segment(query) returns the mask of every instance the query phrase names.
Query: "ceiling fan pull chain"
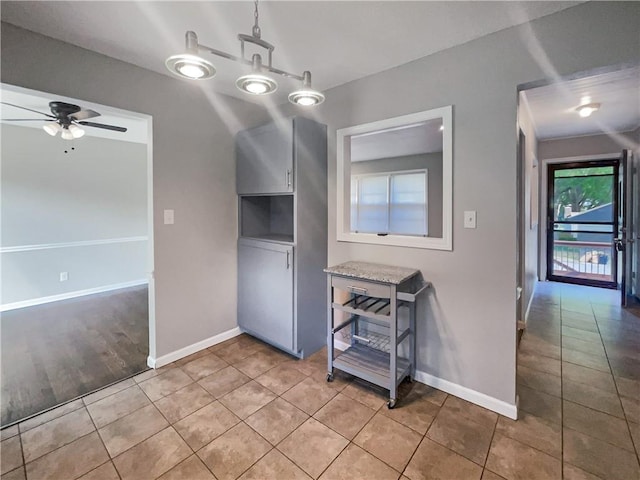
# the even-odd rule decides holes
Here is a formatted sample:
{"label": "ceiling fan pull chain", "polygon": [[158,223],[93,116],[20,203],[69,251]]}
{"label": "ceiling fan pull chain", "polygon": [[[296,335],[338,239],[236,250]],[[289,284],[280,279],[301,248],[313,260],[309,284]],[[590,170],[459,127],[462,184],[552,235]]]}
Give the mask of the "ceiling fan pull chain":
{"label": "ceiling fan pull chain", "polygon": [[259,19],[258,4],[258,0],[255,0],[254,3],[255,8],[254,9],[254,16],[255,22],[252,31],[253,36],[257,38],[261,38],[261,30],[259,26]]}

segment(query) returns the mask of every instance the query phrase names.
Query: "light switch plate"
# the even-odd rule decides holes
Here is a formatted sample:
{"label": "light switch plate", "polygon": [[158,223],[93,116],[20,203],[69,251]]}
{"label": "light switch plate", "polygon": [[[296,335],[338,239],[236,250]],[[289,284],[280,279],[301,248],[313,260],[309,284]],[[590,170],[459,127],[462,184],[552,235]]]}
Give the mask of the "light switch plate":
{"label": "light switch plate", "polygon": [[476,211],[465,211],[464,214],[464,228],[471,229],[475,229],[476,227]]}
{"label": "light switch plate", "polygon": [[164,223],[165,225],[169,225],[174,224],[174,210],[170,209],[166,210],[164,210]]}

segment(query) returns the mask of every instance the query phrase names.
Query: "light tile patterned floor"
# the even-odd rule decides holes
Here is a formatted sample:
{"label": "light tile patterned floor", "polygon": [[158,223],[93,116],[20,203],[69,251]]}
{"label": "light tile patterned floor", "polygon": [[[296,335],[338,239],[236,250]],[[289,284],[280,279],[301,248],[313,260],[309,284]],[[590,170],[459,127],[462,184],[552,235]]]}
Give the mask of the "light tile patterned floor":
{"label": "light tile patterned floor", "polygon": [[385,393],[339,373],[333,383],[326,383],[325,351],[301,362],[244,335],[157,370],[144,373],[2,431],[1,470],[3,479],[55,480],[234,479],[446,479],[640,479],[637,453],[640,441],[640,317],[615,307],[616,292],[548,283],[540,284],[519,353],[518,386],[521,410],[516,422],[419,383],[403,385],[398,407],[387,410]]}

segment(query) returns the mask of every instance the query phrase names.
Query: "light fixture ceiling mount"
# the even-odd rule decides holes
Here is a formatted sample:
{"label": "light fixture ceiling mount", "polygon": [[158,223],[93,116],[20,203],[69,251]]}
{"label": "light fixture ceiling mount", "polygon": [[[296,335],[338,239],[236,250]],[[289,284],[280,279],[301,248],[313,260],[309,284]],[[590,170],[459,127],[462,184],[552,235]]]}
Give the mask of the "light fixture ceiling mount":
{"label": "light fixture ceiling mount", "polygon": [[600,103],[589,103],[581,105],[575,109],[581,117],[585,118],[590,116],[593,113],[599,109],[601,105]]}
{"label": "light fixture ceiling mount", "polygon": [[[185,37],[186,48],[184,53],[168,57],[165,63],[168,69],[173,73],[181,77],[196,80],[202,80],[214,77],[216,73],[216,69],[212,63],[200,56],[198,52],[205,52],[252,67],[252,73],[240,77],[236,82],[237,87],[244,92],[254,95],[265,95],[274,92],[277,88],[277,83],[264,72],[268,72],[297,80],[302,82],[302,88],[291,93],[288,98],[291,103],[304,106],[318,105],[325,100],[325,95],[311,88],[311,73],[305,70],[301,76],[274,67],[272,61],[275,47],[261,38],[261,31],[259,25],[258,0],[254,1],[254,23],[251,35],[238,34],[237,38],[240,42],[240,57],[200,44],[196,33],[192,31],[187,31]],[[262,55],[255,53],[249,60],[245,55],[245,43],[249,43],[266,50],[267,63],[263,64]]]}

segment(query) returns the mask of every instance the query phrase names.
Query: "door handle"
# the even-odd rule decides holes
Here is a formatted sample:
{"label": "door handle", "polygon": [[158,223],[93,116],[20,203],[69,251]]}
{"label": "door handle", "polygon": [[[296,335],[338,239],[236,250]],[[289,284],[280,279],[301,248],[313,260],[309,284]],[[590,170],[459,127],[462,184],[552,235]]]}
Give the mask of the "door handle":
{"label": "door handle", "polygon": [[288,250],[286,253],[286,268],[289,269],[290,267],[290,253]]}
{"label": "door handle", "polygon": [[287,187],[290,187],[291,185],[291,171],[292,170],[288,169],[286,171],[286,181]]}
{"label": "door handle", "polygon": [[624,240],[620,238],[614,238],[614,240],[613,240],[615,248],[617,252],[622,252],[624,249]]}

